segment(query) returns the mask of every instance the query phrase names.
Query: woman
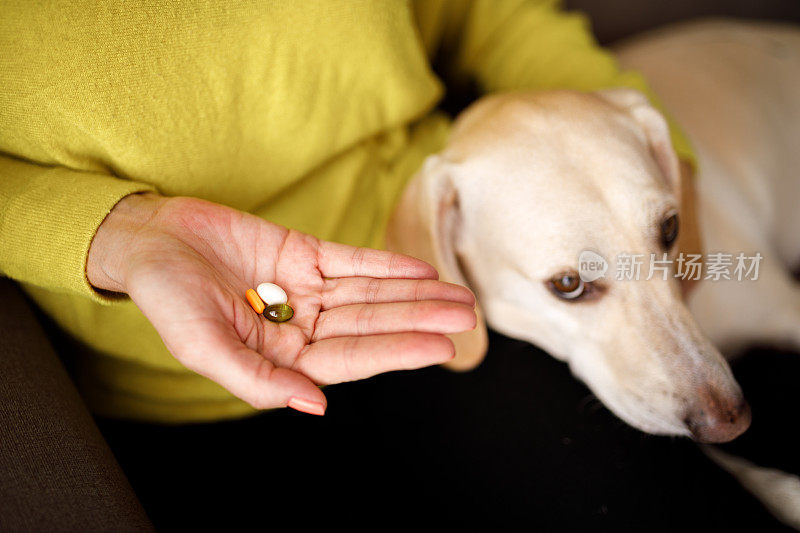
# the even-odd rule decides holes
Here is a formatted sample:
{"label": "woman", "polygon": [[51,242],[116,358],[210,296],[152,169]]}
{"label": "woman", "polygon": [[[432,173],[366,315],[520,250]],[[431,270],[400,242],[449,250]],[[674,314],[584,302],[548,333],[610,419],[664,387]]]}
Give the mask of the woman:
{"label": "woman", "polygon": [[[435,108],[446,90],[456,92],[475,82],[483,91],[565,88],[585,90],[624,85],[647,90],[640,76],[619,71],[611,55],[595,46],[583,17],[561,13],[550,0],[418,1],[153,3],[5,4],[0,9],[1,91],[0,96],[0,272],[19,281],[40,308],[80,343],[79,380],[91,408],[100,415],[164,422],[208,421],[242,416],[264,408],[288,406],[318,414],[325,412],[325,396],[316,385],[363,378],[383,371],[442,363],[452,355],[452,347],[442,334],[473,328],[472,297],[466,290],[436,282],[431,267],[411,259],[317,240],[379,248],[388,216],[403,186],[425,157],[443,146],[450,119]],[[297,312],[290,324],[272,325],[248,310],[244,290],[266,280],[285,287]],[[692,157],[687,141],[673,128],[673,144],[684,162]]]}

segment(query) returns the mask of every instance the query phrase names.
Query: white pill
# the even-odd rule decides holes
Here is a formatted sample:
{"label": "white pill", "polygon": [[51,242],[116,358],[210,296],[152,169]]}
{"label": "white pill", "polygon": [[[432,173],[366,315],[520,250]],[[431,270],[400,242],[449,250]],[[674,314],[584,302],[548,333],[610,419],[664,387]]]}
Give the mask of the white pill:
{"label": "white pill", "polygon": [[257,286],[256,291],[267,307],[268,306],[278,304],[283,304],[287,303],[288,299],[286,292],[282,288],[275,284],[271,283],[262,283]]}

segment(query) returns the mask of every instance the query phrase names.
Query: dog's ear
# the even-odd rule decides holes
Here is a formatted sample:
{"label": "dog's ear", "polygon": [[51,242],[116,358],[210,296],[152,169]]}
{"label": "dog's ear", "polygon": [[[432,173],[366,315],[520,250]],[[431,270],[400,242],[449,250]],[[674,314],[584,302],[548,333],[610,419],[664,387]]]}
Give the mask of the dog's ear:
{"label": "dog's ear", "polygon": [[[648,140],[652,154],[662,173],[668,181],[681,205],[681,231],[676,245],[679,252],[689,254],[702,254],[703,249],[696,212],[695,184],[692,180],[692,174],[689,168],[682,169],[672,145],[667,122],[661,114],[649,102],[645,95],[636,90],[624,88],[616,88],[598,91],[599,95],[613,105],[628,112],[643,129]],[[683,279],[680,284],[685,297],[696,284],[694,280]]]}
{"label": "dog's ear", "polygon": [[[456,246],[462,225],[458,193],[454,180],[455,166],[439,155],[432,155],[426,160],[420,172],[419,184],[422,188],[421,194],[417,196],[420,200],[419,212],[423,222],[421,229],[430,245],[430,257],[422,257],[432,263],[439,273],[441,280],[462,285],[469,286],[458,257]],[[478,365],[484,358],[488,347],[488,334],[484,318],[479,305],[476,305],[477,325],[472,331],[449,335],[456,348],[456,357],[445,365],[455,370],[469,370]]]}
{"label": "dog's ear", "polygon": [[597,94],[613,105],[625,111],[637,122],[644,132],[649,144],[651,153],[664,177],[677,196],[680,198],[681,184],[679,164],[677,156],[672,146],[668,124],[663,115],[650,104],[646,96],[640,92],[630,88],[613,88],[597,91]]}

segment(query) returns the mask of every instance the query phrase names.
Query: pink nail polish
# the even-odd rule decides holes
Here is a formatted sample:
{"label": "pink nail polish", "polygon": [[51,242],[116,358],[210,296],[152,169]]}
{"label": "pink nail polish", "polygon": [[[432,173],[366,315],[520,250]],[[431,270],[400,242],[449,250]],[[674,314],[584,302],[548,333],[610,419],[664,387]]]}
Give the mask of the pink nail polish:
{"label": "pink nail polish", "polygon": [[287,406],[298,411],[310,414],[321,416],[325,414],[325,408],[322,403],[307,400],[296,397],[291,397],[288,402]]}

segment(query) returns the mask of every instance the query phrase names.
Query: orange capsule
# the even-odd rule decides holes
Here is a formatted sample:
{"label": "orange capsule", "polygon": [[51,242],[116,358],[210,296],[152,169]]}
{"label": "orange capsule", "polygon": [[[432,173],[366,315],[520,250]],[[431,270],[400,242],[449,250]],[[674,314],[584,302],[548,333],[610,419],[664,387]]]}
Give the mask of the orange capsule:
{"label": "orange capsule", "polygon": [[265,307],[264,303],[255,290],[251,288],[246,291],[246,297],[249,303],[253,309],[256,313],[260,314],[264,311]]}

